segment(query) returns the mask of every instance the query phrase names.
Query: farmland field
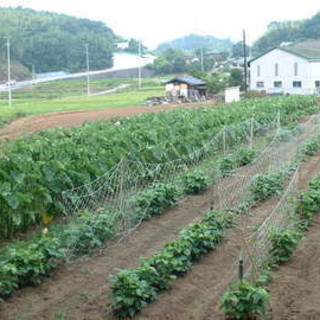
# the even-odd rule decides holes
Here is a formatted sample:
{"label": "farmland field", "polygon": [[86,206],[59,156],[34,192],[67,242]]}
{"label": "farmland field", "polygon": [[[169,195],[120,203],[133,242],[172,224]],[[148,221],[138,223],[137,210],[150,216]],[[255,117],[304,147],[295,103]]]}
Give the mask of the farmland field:
{"label": "farmland field", "polygon": [[[119,118],[106,123],[100,122],[71,129],[56,129],[27,136],[2,144],[3,152],[0,169],[4,186],[1,191],[2,217],[2,235],[9,237],[27,230],[30,225],[40,224],[42,215],[60,216],[58,194],[67,189],[85,185],[90,193],[91,183],[107,171],[117,167],[124,155],[128,160],[148,164],[169,163],[190,155],[207,143],[227,125],[231,127],[241,121],[254,118],[259,126],[271,125],[280,113],[277,124],[289,125],[274,142],[274,149],[263,156],[268,160],[271,155],[278,155],[274,161],[291,161],[287,154],[296,150],[295,142],[290,142],[288,135],[297,136],[296,140],[310,138],[314,131],[300,133],[293,124],[297,119],[304,124],[309,117],[300,118],[318,110],[313,98],[292,97],[246,101],[221,107],[184,110],[176,110],[166,113],[153,114],[124,119]],[[136,268],[139,264],[139,256],[152,256],[167,243],[177,238],[177,231],[189,223],[201,221],[204,212],[211,207],[216,196],[214,190],[225,190],[232,195],[234,187],[238,188],[238,176],[229,176],[226,170],[217,186],[208,186],[202,193],[185,198],[159,216],[146,221],[121,243],[116,241],[104,251],[88,260],[59,267],[55,275],[39,286],[22,288],[0,306],[0,317],[6,319],[68,319],[72,320],[97,319],[113,319],[113,315],[106,312],[105,304],[110,302],[110,288],[106,281],[107,276],[115,273],[117,268]],[[208,319],[221,315],[217,308],[220,296],[238,271],[232,267],[237,257],[242,237],[241,230],[236,227],[226,232],[226,238],[214,252],[210,252],[183,277],[171,284],[171,290],[159,294],[159,301],[153,303],[137,317],[143,319]],[[262,206],[257,206],[246,221],[249,230],[253,225],[259,225],[269,214],[269,209],[280,201],[276,191]],[[306,184],[320,169],[317,155],[302,164],[299,188],[304,188]],[[240,164],[238,174],[245,176],[259,170],[270,170],[270,165],[260,167],[260,162],[255,162],[251,165],[249,160]],[[253,128],[249,121],[248,131],[235,129],[236,137],[232,137],[233,144],[241,145]],[[229,165],[233,154],[224,154],[223,163]],[[223,135],[221,149],[229,136]],[[143,171],[148,181],[151,172]],[[3,247],[2,257],[7,257],[7,253]],[[0,289],[5,283],[0,277]],[[23,278],[19,282],[25,283],[27,279]],[[32,302],[32,312],[29,306]]]}

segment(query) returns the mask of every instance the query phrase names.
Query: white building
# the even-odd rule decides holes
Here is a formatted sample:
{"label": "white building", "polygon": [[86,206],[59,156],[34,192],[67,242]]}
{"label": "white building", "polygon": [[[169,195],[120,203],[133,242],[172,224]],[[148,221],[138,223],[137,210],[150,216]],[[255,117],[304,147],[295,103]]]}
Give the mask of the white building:
{"label": "white building", "polygon": [[281,46],[273,49],[253,59],[249,62],[250,66],[250,89],[256,91],[264,91],[268,93],[301,94],[320,94],[320,40],[309,40],[289,45]]}

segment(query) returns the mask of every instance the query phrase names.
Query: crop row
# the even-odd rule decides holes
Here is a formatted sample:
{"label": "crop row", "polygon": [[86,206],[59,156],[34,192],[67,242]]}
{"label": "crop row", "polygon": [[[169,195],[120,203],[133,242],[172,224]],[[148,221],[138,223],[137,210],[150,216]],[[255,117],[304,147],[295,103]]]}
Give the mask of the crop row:
{"label": "crop row", "polygon": [[16,233],[26,231],[30,225],[39,223],[43,215],[55,216],[61,213],[62,205],[58,197],[62,191],[89,183],[99,177],[115,165],[125,156],[131,160],[153,163],[163,162],[180,158],[191,153],[220,130],[222,126],[234,123],[254,116],[259,123],[267,123],[274,119],[276,113],[280,110],[282,122],[285,124],[299,118],[303,114],[312,112],[318,107],[311,107],[316,101],[311,97],[285,97],[260,100],[246,100],[238,103],[212,108],[191,110],[175,110],[171,112],[144,115],[123,119],[115,119],[111,121],[84,125],[80,128],[62,129],[55,129],[44,132],[40,132],[11,141],[2,144],[2,154],[0,158],[0,178],[2,182],[0,188],[0,205],[2,210],[0,220],[0,238],[10,237]]}
{"label": "crop row", "polygon": [[[207,248],[215,248],[221,237],[221,233],[217,239],[217,231],[221,232],[221,228],[216,226],[210,232],[207,228],[208,215],[204,220],[182,231],[178,239],[169,243],[152,258],[142,260],[140,268],[119,270],[116,276],[111,276],[109,280],[112,291],[113,301],[111,305],[114,312],[119,318],[132,317],[150,302],[154,301],[161,290],[168,289],[171,281],[189,271],[193,262],[201,255],[208,252]],[[255,301],[258,307],[257,315],[265,314],[265,309],[260,307],[268,301],[268,295],[264,288],[243,281],[233,284],[222,300],[222,304],[227,315],[238,319],[245,319],[246,313],[250,309],[249,302]],[[288,177],[296,166],[292,164],[279,169],[277,172],[256,175],[249,186],[251,194],[245,203],[248,207],[282,192]],[[287,261],[297,243],[299,232],[285,232],[273,229],[268,236],[273,246],[270,252],[272,257],[270,265],[274,266]],[[299,211],[301,214],[299,226],[305,226],[309,224],[304,220],[309,219],[309,214],[320,210],[320,176],[316,183],[317,193],[311,191],[312,201],[307,201],[310,197],[310,190],[307,195],[302,194],[302,206]],[[302,159],[306,155],[310,155],[308,146],[317,143],[317,149],[320,143],[319,135],[308,140],[303,144],[302,153]],[[234,216],[229,213],[224,215],[214,212],[212,217],[228,217],[231,227]],[[197,251],[198,255],[192,255],[194,242],[198,248],[204,245],[205,251]],[[198,233],[188,232],[195,227]],[[309,206],[306,211],[304,206]],[[183,238],[187,233],[187,239]],[[243,312],[238,311],[243,308]]]}
{"label": "crop row", "polygon": [[[25,285],[39,283],[45,275],[49,275],[52,269],[56,266],[57,260],[75,258],[80,255],[87,254],[101,246],[116,234],[116,227],[119,221],[124,218],[121,212],[101,211],[97,213],[83,212],[63,226],[56,225],[33,238],[28,241],[19,241],[3,247],[0,251],[0,299],[5,297],[15,290]],[[137,195],[139,205],[137,208],[136,219],[146,218],[151,215],[162,213],[165,208],[172,205],[181,191],[176,185],[162,183],[149,190]],[[247,205],[257,200],[263,200],[282,190],[284,181],[288,173],[288,169],[280,171],[276,174],[270,173],[271,179],[265,174],[263,180],[259,174],[253,181],[250,187],[252,195]],[[204,190],[208,184],[208,177],[202,169],[197,169],[182,175],[184,193],[196,194]],[[220,159],[220,167],[225,168],[225,160],[230,161],[238,166],[244,165],[251,161],[253,155],[250,149],[239,148],[233,155]],[[309,200],[310,194],[302,195],[304,206],[314,207],[313,199]],[[305,142],[303,146],[313,145],[316,141],[319,148],[319,135]],[[261,195],[261,180],[266,181],[263,190]],[[302,148],[304,154],[309,153],[309,148]],[[306,212],[307,216],[309,211],[303,207],[302,212]],[[314,193],[314,198],[319,200],[318,194]],[[197,224],[197,230],[205,231]],[[218,240],[211,234],[213,241]],[[204,240],[210,240],[204,236]],[[221,169],[223,173],[228,173]],[[209,215],[212,219],[213,214]]]}
{"label": "crop row", "polygon": [[[168,289],[171,281],[182,275],[190,270],[194,261],[198,260],[200,256],[215,248],[222,238],[223,230],[233,225],[234,214],[226,213],[209,212],[203,221],[192,225],[181,231],[180,236],[178,239],[165,245],[163,249],[158,252],[151,258],[142,260],[140,267],[136,269],[120,270],[115,276],[111,276],[109,280],[112,291],[113,302],[112,303],[112,309],[117,316],[123,318],[133,316],[150,302],[154,301],[161,290]],[[263,193],[263,200],[260,196],[257,200],[254,195],[260,194],[261,189],[257,188],[254,179],[250,187],[253,196],[248,200],[247,205],[251,205],[257,201],[265,200],[276,193],[275,187],[283,189],[284,179],[288,174],[288,170],[281,170],[272,181],[267,183],[265,187],[266,192]]]}
{"label": "crop row", "polygon": [[[273,228],[268,230],[267,237],[271,244],[268,261],[264,261],[262,273],[254,283],[243,280],[231,284],[228,291],[224,294],[221,300],[221,305],[227,318],[244,320],[246,319],[266,316],[268,311],[268,304],[271,298],[266,285],[272,278],[271,271],[290,260],[303,234],[313,223],[313,219],[315,215],[320,213],[320,174],[317,177],[310,181],[307,189],[301,192],[299,202],[291,219],[296,220],[292,227],[288,229],[284,228],[280,229]],[[301,159],[305,160],[309,157],[314,155],[319,151],[320,145],[320,136],[319,134],[303,143],[302,150]]]}

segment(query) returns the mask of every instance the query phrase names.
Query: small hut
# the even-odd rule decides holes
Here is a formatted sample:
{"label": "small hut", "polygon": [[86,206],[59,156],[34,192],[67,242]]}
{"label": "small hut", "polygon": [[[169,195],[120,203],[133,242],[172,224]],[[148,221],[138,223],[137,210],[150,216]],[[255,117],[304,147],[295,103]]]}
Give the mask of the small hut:
{"label": "small hut", "polygon": [[190,76],[182,76],[180,77],[176,77],[166,82],[165,81],[166,89],[166,96],[173,100],[179,100],[177,99],[188,101],[198,101],[206,98],[206,82],[200,79]]}

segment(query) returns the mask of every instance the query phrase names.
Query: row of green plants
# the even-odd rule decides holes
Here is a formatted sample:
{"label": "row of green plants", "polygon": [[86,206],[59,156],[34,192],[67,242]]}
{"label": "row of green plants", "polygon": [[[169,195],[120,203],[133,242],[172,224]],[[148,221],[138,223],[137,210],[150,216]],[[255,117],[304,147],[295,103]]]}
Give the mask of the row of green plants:
{"label": "row of green plants", "polygon": [[286,124],[299,118],[304,114],[313,112],[318,108],[313,97],[293,97],[271,98],[256,100],[246,100],[238,103],[212,108],[201,108],[185,110],[175,110],[166,113],[148,114],[122,119],[114,119],[110,121],[86,124],[79,128],[71,128],[67,129],[57,128],[43,132],[39,132],[3,143],[0,159],[0,178],[2,182],[0,188],[0,205],[2,209],[0,220],[0,238],[8,238],[19,232],[26,232],[30,225],[39,223],[42,215],[49,214],[54,217],[60,215],[63,207],[60,197],[62,191],[87,184],[96,179],[119,163],[125,155],[129,160],[152,163],[158,163],[178,159],[187,155],[202,147],[204,142],[209,140],[225,125],[231,125],[235,123],[254,116],[259,123],[264,124],[273,120],[279,110],[281,113],[282,123]]}
{"label": "row of green plants", "polygon": [[[184,173],[179,176],[175,183],[160,183],[139,193],[134,196],[134,200],[137,211],[144,212],[149,216],[160,214],[166,209],[174,205],[179,197],[186,195],[190,195],[199,194],[205,190],[212,182],[212,178],[209,173],[204,169],[198,168]],[[256,154],[256,152],[248,147],[242,146],[234,151],[231,155],[218,159],[217,165],[219,172],[216,176],[227,177],[234,169],[248,164],[252,162]]]}
{"label": "row of green plants", "polygon": [[271,243],[271,248],[269,252],[269,260],[265,263],[263,272],[259,277],[256,282],[251,282],[244,280],[240,280],[234,283],[232,283],[221,299],[221,306],[227,319],[236,319],[243,320],[256,319],[259,317],[266,317],[268,314],[268,305],[271,299],[268,289],[266,286],[267,282],[271,280],[271,271],[290,260],[290,259],[302,236],[302,233],[298,230],[270,229],[267,236]]}
{"label": "row of green plants", "polygon": [[134,269],[127,269],[119,270],[117,274],[109,276],[109,281],[112,292],[112,302],[111,306],[113,311],[118,317],[123,318],[132,317],[144,307],[156,299],[160,292],[169,288],[172,281],[178,277],[182,276],[192,268],[192,264],[208,252],[216,248],[223,237],[224,230],[233,226],[233,215],[228,213],[208,212],[205,217],[201,222],[192,224],[181,232],[177,239],[168,243],[152,257],[142,259],[139,267]]}
{"label": "row of green plants", "polygon": [[[271,280],[271,271],[290,260],[304,232],[312,225],[314,216],[320,213],[320,174],[315,179],[311,180],[307,189],[301,192],[299,204],[296,208],[294,218],[296,221],[294,229],[270,229],[267,235],[272,245],[269,254],[269,260],[263,264],[264,270],[255,283],[249,282],[244,280],[238,281],[230,285],[229,289],[223,296],[221,300],[221,305],[227,318],[244,320],[267,316],[268,311],[268,307],[271,297],[266,286],[267,282]],[[302,160],[306,160],[309,157],[314,155],[319,151],[320,143],[320,136],[316,135],[305,142],[302,147]]]}
{"label": "row of green plants", "polygon": [[[43,277],[49,275],[51,270],[55,267],[58,260],[71,260],[90,253],[96,249],[100,248],[104,243],[112,238],[118,232],[117,228],[118,222],[123,218],[123,213],[108,212],[102,209],[95,213],[85,211],[79,213],[76,218],[68,221],[61,225],[54,225],[47,231],[26,241],[18,241],[5,247],[0,250],[0,265],[1,269],[0,278],[0,298],[3,298],[12,293],[12,291],[26,285],[39,283]],[[135,196],[137,205],[135,215],[131,219],[144,219],[156,214],[160,214],[167,208],[173,205],[181,194],[198,194],[205,190],[209,183],[209,179],[204,170],[196,169],[186,173],[181,176],[183,183],[183,190],[180,190],[175,184],[169,183],[168,184],[160,183],[149,189]],[[240,154],[243,154],[243,148],[240,148]],[[237,158],[240,158],[236,151]]]}
{"label": "row of green plants", "polygon": [[113,237],[117,232],[115,228],[118,225],[116,220],[122,219],[122,213],[112,213],[105,211],[94,213],[84,211],[67,223],[62,225],[57,225],[44,229],[41,233],[36,235],[25,241],[16,241],[0,249],[0,301],[10,295],[13,291],[30,284],[39,284],[46,276],[50,276],[53,270],[59,262],[72,260],[80,256],[86,255],[99,248],[107,241]]}
{"label": "row of green plants", "polygon": [[[25,242],[19,241],[0,249],[0,299],[8,295],[14,290],[28,284],[39,283],[43,277],[49,275],[52,270],[56,265],[58,260],[65,259],[69,260],[87,254],[100,247],[117,233],[117,221],[123,219],[123,213],[112,213],[105,210],[99,210],[95,214],[87,211],[79,213],[76,218],[61,226],[57,225],[50,227],[50,231],[45,230],[39,237],[39,235]],[[149,195],[148,201],[141,203],[141,207],[137,214],[137,218],[141,218],[141,213],[146,207],[151,209],[142,215],[145,218],[152,214],[159,214],[167,207],[172,205],[179,193],[177,188],[173,185],[158,184],[155,188]],[[182,174],[183,186],[183,192],[187,194],[198,194],[207,187],[209,179],[203,170],[198,169]],[[241,147],[234,154],[230,156],[239,166],[247,164],[252,160],[252,150]],[[268,193],[270,197],[273,193]],[[306,194],[305,198],[308,199]]]}

